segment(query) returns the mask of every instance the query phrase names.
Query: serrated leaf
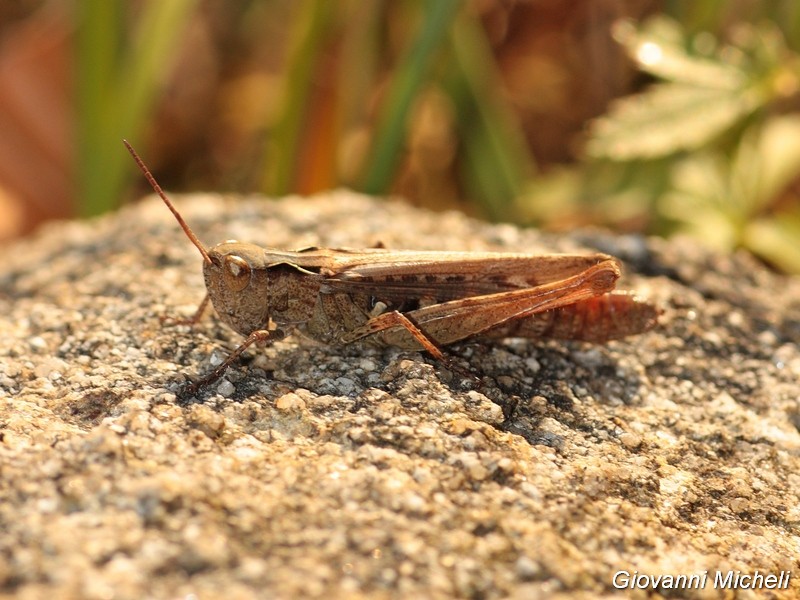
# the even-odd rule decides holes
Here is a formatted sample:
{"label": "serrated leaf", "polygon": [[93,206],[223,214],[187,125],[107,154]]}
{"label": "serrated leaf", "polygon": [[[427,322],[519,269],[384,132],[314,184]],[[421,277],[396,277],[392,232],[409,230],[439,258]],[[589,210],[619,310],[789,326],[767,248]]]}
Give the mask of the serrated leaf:
{"label": "serrated leaf", "polygon": [[[703,56],[689,51],[690,44],[679,23],[667,17],[659,16],[650,19],[637,29],[628,23],[624,23],[616,27],[614,33],[616,39],[622,43],[632,60],[636,61],[640,69],[663,79],[676,83],[692,84],[700,87],[732,90],[741,88],[747,80],[746,74],[739,66],[723,60],[718,52]],[[727,48],[727,54],[731,55],[731,49]]]}
{"label": "serrated leaf", "polygon": [[598,162],[586,164],[583,168],[563,167],[552,170],[531,180],[525,192],[518,200],[519,214],[526,220],[532,220],[549,228],[561,229],[589,223],[618,228],[624,228],[635,222],[640,224],[648,220],[650,208],[655,200],[664,190],[669,178],[669,165],[663,161],[642,162]]}
{"label": "serrated leaf", "polygon": [[[727,159],[721,153],[711,152],[702,152],[694,154],[674,163],[671,174],[672,190],[680,195],[697,199],[703,204],[718,210],[722,209],[725,205],[725,199],[730,195],[729,182],[729,168]],[[684,206],[681,211],[687,211]]]}
{"label": "serrated leaf", "polygon": [[746,227],[743,238],[743,243],[746,248],[765,259],[784,271],[791,273],[800,273],[800,211],[796,210],[789,213],[782,214],[768,219],[763,219],[752,222]]}
{"label": "serrated leaf", "polygon": [[754,126],[744,136],[734,158],[731,169],[731,179],[734,184],[734,190],[741,199],[742,207],[751,215],[771,205],[785,188],[800,175],[800,115],[788,115],[772,118],[761,126]]}
{"label": "serrated leaf", "polygon": [[731,213],[727,204],[730,193],[729,188],[729,170],[727,160],[719,154],[705,152],[695,154],[675,164],[672,174],[673,188],[659,199],[658,206],[661,215],[676,222],[679,229],[702,241],[705,245],[723,251],[729,251],[739,243],[737,216]]}
{"label": "serrated leaf", "polygon": [[707,143],[730,127],[740,119],[754,110],[760,103],[759,97],[754,91],[703,88],[675,83],[654,84],[643,93],[618,100],[607,115],[596,120],[592,128],[592,134],[586,149],[590,157],[626,160],[661,157],[678,151],[695,149]]}

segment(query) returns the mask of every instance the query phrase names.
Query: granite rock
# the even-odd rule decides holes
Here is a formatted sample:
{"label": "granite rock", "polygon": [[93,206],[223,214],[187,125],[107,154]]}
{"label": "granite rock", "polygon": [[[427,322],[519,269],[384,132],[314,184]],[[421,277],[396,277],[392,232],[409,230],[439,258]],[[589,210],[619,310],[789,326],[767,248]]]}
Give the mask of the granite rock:
{"label": "granite rock", "polygon": [[[478,387],[421,353],[356,345],[332,348],[293,336],[265,349],[252,349],[220,382],[192,398],[181,396],[188,380],[218,364],[241,339],[210,315],[194,326],[170,326],[162,316],[190,316],[204,295],[200,256],[156,197],[94,221],[58,223],[4,249],[0,277],[0,597],[106,599],[195,597],[256,598],[547,598],[648,597],[648,591],[614,588],[614,573],[674,574],[794,571],[788,589],[753,592],[780,599],[800,596],[800,402],[800,280],[776,275],[745,254],[718,256],[685,239],[667,241],[584,230],[561,236],[478,222],[454,213],[436,214],[339,190],[312,198],[260,199],[199,195],[179,198],[177,204],[200,238],[210,244],[232,237],[278,248],[329,246],[552,252],[604,251],[620,257],[627,268],[620,285],[650,298],[665,310],[657,330],[606,345],[512,340],[457,345],[449,352],[456,363],[481,375]],[[689,598],[730,598],[709,584],[677,595]]]}

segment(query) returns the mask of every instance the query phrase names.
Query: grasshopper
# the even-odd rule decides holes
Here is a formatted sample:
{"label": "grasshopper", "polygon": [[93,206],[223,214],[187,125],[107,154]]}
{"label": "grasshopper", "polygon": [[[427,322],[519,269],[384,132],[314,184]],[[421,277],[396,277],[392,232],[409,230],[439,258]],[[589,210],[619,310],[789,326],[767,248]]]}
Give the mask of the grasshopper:
{"label": "grasshopper", "polygon": [[246,338],[215,370],[187,388],[189,395],[218,380],[249,346],[282,339],[294,331],[330,345],[364,341],[411,350],[424,350],[443,363],[450,364],[441,347],[470,338],[559,338],[599,343],[647,331],[656,325],[659,309],[630,293],[613,291],[621,272],[617,259],[605,254],[578,255],[472,252],[400,251],[382,249],[333,249],[311,248],[293,251],[264,248],[250,243],[227,241],[207,249],[183,219],[129,142],[122,140],[141,170],[202,256],[207,295],[189,322],[197,323],[210,302],[224,323]]}

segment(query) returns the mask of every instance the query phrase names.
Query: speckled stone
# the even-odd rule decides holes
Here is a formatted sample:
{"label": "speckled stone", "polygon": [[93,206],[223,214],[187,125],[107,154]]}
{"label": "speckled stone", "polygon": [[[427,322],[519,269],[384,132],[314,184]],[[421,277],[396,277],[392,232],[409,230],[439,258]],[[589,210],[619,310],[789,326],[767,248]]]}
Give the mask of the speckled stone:
{"label": "speckled stone", "polygon": [[[450,356],[482,378],[479,388],[420,353],[360,346],[326,347],[297,337],[246,353],[244,362],[195,399],[181,397],[187,379],[212,369],[240,339],[210,315],[193,327],[162,324],[162,316],[189,317],[204,295],[199,256],[157,198],[94,221],[53,224],[29,239],[4,248],[0,275],[0,597],[81,599],[196,598],[594,598],[619,595],[611,579],[618,570],[676,574],[729,569],[796,572],[788,590],[774,591],[774,599],[800,596],[798,561],[800,509],[800,281],[772,274],[746,255],[712,255],[688,240],[645,240],[585,230],[561,237],[480,223],[454,213],[434,214],[341,191],[308,199],[290,198],[277,202],[210,195],[179,198],[178,205],[198,235],[209,244],[232,238],[283,248],[331,246],[527,251],[605,251],[627,261],[623,287],[637,290],[663,306],[662,326],[650,333],[604,346],[515,340],[455,346]],[[685,591],[688,598],[724,598],[719,589]]]}

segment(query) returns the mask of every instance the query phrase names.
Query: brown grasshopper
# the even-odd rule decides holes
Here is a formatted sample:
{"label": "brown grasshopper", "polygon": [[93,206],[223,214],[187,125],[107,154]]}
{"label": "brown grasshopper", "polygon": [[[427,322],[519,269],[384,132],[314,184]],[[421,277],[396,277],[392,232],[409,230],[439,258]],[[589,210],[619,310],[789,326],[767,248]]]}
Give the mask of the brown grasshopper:
{"label": "brown grasshopper", "polygon": [[297,251],[266,249],[250,243],[227,241],[206,249],[178,212],[130,144],[123,141],[134,160],[202,256],[207,294],[190,323],[198,322],[210,300],[223,322],[246,338],[221,365],[186,390],[191,394],[220,378],[228,367],[250,346],[280,339],[295,331],[327,344],[346,344],[360,340],[412,350],[424,350],[445,364],[449,364],[440,347],[471,337],[502,338],[508,337],[553,338],[601,342],[647,331],[655,325],[659,309],[627,292],[612,291],[621,271],[616,259],[605,254],[577,255],[476,252],[396,251],[379,248],[354,250],[309,248]]}

